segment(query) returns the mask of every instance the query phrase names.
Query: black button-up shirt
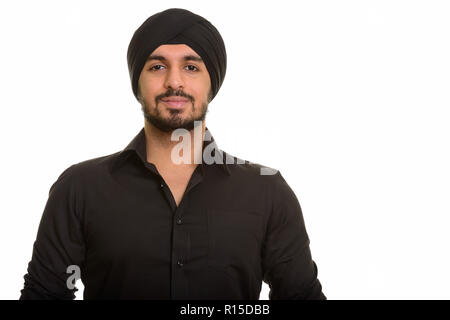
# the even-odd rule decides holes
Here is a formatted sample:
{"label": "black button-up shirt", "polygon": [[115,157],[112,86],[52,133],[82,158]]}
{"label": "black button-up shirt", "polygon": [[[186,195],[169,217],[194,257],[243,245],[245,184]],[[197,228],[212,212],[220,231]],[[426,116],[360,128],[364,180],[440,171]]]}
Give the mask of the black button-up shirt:
{"label": "black button-up shirt", "polygon": [[39,226],[20,299],[74,299],[76,289],[67,285],[75,273],[69,266],[78,266],[84,287],[83,299],[258,299],[263,280],[270,286],[269,299],[326,299],[317,276],[317,268],[311,256],[308,238],[299,201],[278,170],[275,174],[261,174],[263,166],[233,157],[218,148],[207,127],[206,139],[202,148],[209,147],[213,155],[223,159],[210,164],[204,161],[195,168],[181,201],[177,206],[171,191],[154,164],[147,162],[145,133],[143,128],[123,151],[75,164],[64,170],[52,186]]}

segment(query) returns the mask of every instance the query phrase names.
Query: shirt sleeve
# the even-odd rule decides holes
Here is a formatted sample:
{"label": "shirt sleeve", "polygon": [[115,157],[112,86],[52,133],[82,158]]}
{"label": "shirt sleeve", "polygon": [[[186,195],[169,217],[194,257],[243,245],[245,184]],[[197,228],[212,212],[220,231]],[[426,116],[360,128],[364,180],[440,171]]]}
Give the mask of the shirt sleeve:
{"label": "shirt sleeve", "polygon": [[24,285],[19,300],[32,300],[36,299],[43,300],[57,299],[70,300],[75,298],[76,287],[70,290],[66,280],[75,274],[73,270],[67,274],[67,268],[72,265],[78,266],[82,271],[85,253],[85,248],[81,221],[76,200],[74,165],[72,166],[63,171],[56,181],[50,188],[49,195],[39,226],[36,239],[33,246],[32,257],[28,265],[27,272],[24,277]]}
{"label": "shirt sleeve", "polygon": [[272,185],[273,199],[272,210],[267,222],[266,233],[262,254],[263,268],[263,280],[270,286],[269,300],[327,300],[322,291],[322,287],[317,277],[318,269],[312,258],[309,245],[310,241],[306,230],[302,211],[298,199],[279,171],[274,176],[275,181]]}

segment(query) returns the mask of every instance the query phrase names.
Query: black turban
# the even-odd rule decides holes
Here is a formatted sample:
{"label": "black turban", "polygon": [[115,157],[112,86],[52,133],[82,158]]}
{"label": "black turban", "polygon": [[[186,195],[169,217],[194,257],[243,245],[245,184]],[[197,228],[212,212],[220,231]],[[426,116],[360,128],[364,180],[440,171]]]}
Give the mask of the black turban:
{"label": "black turban", "polygon": [[149,17],[135,32],[129,44],[127,56],[128,66],[133,92],[138,101],[138,81],[142,70],[148,57],[155,49],[164,44],[185,44],[192,48],[203,60],[210,76],[212,93],[211,100],[215,97],[221,86],[225,77],[227,60],[225,46],[222,38],[217,29],[206,19],[187,10],[178,8],[172,8],[155,14]]}

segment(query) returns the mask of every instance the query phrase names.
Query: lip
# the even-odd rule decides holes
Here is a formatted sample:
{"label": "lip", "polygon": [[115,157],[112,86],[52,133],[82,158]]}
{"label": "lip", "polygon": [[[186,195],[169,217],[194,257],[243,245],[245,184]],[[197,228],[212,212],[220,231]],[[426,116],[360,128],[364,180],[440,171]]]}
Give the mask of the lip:
{"label": "lip", "polygon": [[190,100],[179,98],[169,98],[167,99],[162,99],[162,103],[163,102],[167,105],[171,107],[173,107],[178,108],[183,106]]}

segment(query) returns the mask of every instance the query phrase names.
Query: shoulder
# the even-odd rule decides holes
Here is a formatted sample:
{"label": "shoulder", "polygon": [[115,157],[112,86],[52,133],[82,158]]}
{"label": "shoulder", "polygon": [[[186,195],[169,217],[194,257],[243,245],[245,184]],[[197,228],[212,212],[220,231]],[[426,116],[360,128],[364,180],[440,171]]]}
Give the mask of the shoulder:
{"label": "shoulder", "polygon": [[232,176],[235,176],[245,184],[245,181],[249,181],[254,185],[258,185],[269,191],[269,193],[273,196],[274,200],[282,202],[285,201],[298,201],[297,197],[285,178],[279,170],[273,167],[243,159],[227,154],[226,157],[228,160],[227,164]]}
{"label": "shoulder", "polygon": [[78,162],[74,163],[62,170],[57,179],[55,183],[70,183],[72,184],[81,179],[83,180],[90,179],[96,179],[100,178],[108,173],[112,165],[117,158],[121,151],[98,157],[88,159]]}
{"label": "shoulder", "polygon": [[270,175],[275,174],[277,170],[273,168],[248,160],[246,160],[230,154],[228,152],[222,151],[225,155],[224,159],[227,165],[231,172],[238,174],[245,175]]}
{"label": "shoulder", "polygon": [[245,181],[249,181],[263,185],[268,186],[277,187],[283,186],[287,184],[284,178],[281,174],[279,170],[273,167],[265,165],[260,163],[247,160],[226,153],[225,159],[229,170],[232,176],[236,177],[237,179]]}

